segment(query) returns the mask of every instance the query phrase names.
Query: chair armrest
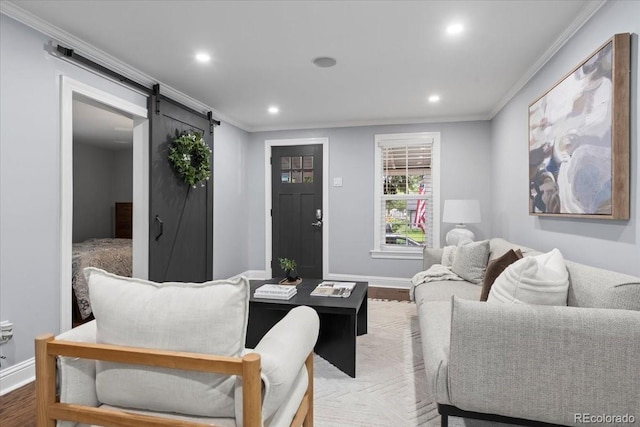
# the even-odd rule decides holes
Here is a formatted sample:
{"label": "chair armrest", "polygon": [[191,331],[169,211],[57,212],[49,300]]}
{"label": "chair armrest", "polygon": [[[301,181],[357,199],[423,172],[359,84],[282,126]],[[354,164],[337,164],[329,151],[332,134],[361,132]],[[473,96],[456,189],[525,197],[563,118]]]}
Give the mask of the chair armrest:
{"label": "chair armrest", "polygon": [[576,414],[632,415],[637,419],[640,415],[640,365],[637,358],[640,353],[640,312],[628,310],[541,306],[518,304],[491,304],[453,298],[449,368],[449,387],[451,402],[461,409],[568,425],[577,424]]}
{"label": "chair armrest", "polygon": [[285,400],[301,370],[305,365],[306,358],[312,353],[318,337],[319,329],[319,319],[317,313],[312,308],[301,306],[293,309],[271,329],[267,333],[257,345],[254,351],[261,356],[262,379],[264,384],[263,411],[263,419],[267,419],[272,416]]}
{"label": "chair armrest", "polygon": [[[58,367],[58,377],[57,382],[60,395],[60,402],[67,403],[74,403],[88,406],[97,407],[99,403],[96,392],[96,364],[95,360],[61,356],[57,358]],[[75,342],[96,343],[96,321],[94,320],[62,333],[55,339]],[[58,426],[74,426],[77,424],[69,421],[59,421]]]}

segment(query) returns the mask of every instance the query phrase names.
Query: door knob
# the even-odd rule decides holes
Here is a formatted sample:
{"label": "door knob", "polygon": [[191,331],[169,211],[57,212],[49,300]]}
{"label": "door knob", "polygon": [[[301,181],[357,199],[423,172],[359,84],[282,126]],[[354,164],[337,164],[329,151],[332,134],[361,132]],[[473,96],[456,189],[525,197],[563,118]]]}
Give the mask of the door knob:
{"label": "door knob", "polygon": [[319,220],[310,224],[313,226],[319,228],[322,226],[322,221]]}

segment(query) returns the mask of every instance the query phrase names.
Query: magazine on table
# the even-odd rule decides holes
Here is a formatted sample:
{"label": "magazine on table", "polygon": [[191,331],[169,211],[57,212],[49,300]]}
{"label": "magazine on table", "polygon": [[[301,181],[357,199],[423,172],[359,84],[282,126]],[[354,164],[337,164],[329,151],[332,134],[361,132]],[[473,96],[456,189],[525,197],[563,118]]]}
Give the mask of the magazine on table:
{"label": "magazine on table", "polygon": [[350,296],[352,291],[355,287],[356,283],[354,282],[333,282],[325,281],[321,283],[311,292],[310,296],[316,296],[337,297],[346,298]]}

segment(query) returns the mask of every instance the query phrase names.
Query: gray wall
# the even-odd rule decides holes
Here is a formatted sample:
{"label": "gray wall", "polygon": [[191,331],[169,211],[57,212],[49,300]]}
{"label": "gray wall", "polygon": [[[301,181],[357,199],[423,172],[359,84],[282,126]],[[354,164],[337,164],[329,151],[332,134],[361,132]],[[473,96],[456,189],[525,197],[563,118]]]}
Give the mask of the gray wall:
{"label": "gray wall", "polygon": [[[540,95],[615,32],[639,32],[640,2],[608,2],[491,122],[480,122],[361,127],[260,133],[250,134],[224,123],[215,130],[214,168],[214,277],[221,278],[251,270],[264,270],[264,139],[328,137],[330,142],[330,177],[343,177],[344,187],[329,187],[331,225],[329,273],[389,277],[409,277],[420,268],[420,261],[371,259],[369,253],[373,245],[373,163],[375,134],[429,131],[441,131],[442,174],[440,199],[475,197],[481,201],[483,222],[473,227],[478,239],[498,235],[544,250],[558,246],[568,258],[621,271],[640,274],[640,250],[638,169],[640,154],[638,148],[638,81],[637,76],[638,38],[635,34],[632,46],[631,215],[631,221],[567,220],[527,216],[527,108],[530,101]],[[59,332],[60,225],[59,76],[64,74],[142,106],[147,106],[145,97],[49,55],[43,48],[49,41],[47,37],[1,14],[0,22],[0,215],[0,320],[13,320],[15,339],[0,348],[6,358],[3,368],[33,357],[33,337],[44,332]],[[443,223],[441,240],[451,226]]]}
{"label": "gray wall", "polygon": [[1,14],[0,16],[0,150],[0,319],[14,322],[14,339],[0,348],[0,352],[8,358],[2,362],[3,368],[33,357],[33,340],[36,335],[47,332],[58,333],[60,323],[60,206],[61,202],[60,181],[60,75],[63,74],[146,108],[146,97],[49,55],[45,50],[49,38]]}
{"label": "gray wall", "polygon": [[249,247],[254,244],[254,240],[249,233],[249,197],[248,188],[247,157],[248,133],[225,122],[216,127],[214,133],[213,168],[214,190],[214,247],[213,274],[216,279],[227,278],[249,270]]}
{"label": "gray wall", "polygon": [[[58,333],[60,321],[60,162],[60,75],[65,75],[146,108],[146,97],[50,55],[44,50],[49,41],[48,37],[4,15],[0,16],[0,195],[0,319],[14,322],[14,339],[0,348],[0,353],[8,358],[2,362],[2,369],[33,357],[33,340],[36,335],[46,332]],[[248,249],[251,244],[248,222],[248,184],[246,172],[248,133],[224,123],[215,130],[213,174],[214,184],[214,275],[217,279],[245,272],[249,268]],[[126,183],[112,182],[115,201],[132,200]],[[131,178],[132,168],[127,168],[119,157],[127,154],[117,152],[113,170],[115,175]]]}
{"label": "gray wall", "polygon": [[132,201],[133,195],[133,152],[132,148],[113,150],[113,165],[112,178],[113,200],[114,202],[128,202]]}
{"label": "gray wall", "polygon": [[[490,153],[490,122],[459,122],[452,123],[349,127],[341,128],[251,133],[248,155],[248,175],[250,198],[250,223],[251,243],[249,249],[250,267],[255,270],[265,270],[265,231],[264,180],[265,176],[264,155],[265,140],[320,137],[327,137],[329,141],[329,183],[336,177],[343,177],[343,186],[325,189],[329,194],[329,274],[343,274],[373,277],[394,277],[409,278],[421,269],[421,260],[372,259],[370,254],[374,243],[374,135],[379,134],[419,132],[441,132],[441,201],[450,198],[477,198],[481,202],[483,222],[472,227],[478,240],[491,236],[490,209],[491,192],[490,179],[491,160]],[[450,224],[442,224],[441,240],[444,245],[444,236],[450,228]]]}
{"label": "gray wall", "polygon": [[132,149],[113,150],[92,145],[74,142],[73,173],[74,189],[73,220],[73,243],[81,242],[89,238],[95,238],[114,237],[114,228],[115,202],[131,202],[133,186],[133,153]]}
{"label": "gray wall", "polygon": [[[572,260],[640,276],[640,226],[639,221],[640,187],[638,183],[638,171],[640,155],[638,148],[638,124],[639,120],[638,97],[638,33],[640,29],[640,2],[630,1],[609,1],[563,47],[505,107],[492,121],[492,150],[493,164],[492,173],[493,201],[493,231],[495,235],[502,236],[519,243],[546,251],[558,247],[565,257]],[[528,215],[528,105],[540,96],[614,34],[632,32],[631,85],[631,138],[630,142],[631,170],[630,221],[621,221],[542,218]]]}

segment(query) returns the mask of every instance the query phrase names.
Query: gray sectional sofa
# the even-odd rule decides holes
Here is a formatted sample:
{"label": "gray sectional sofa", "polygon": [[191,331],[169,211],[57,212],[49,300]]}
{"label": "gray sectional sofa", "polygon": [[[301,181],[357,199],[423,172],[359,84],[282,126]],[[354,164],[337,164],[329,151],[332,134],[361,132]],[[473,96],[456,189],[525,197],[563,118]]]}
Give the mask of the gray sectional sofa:
{"label": "gray sectional sofa", "polygon": [[[490,304],[479,301],[481,286],[465,281],[433,281],[414,287],[414,297],[418,310],[429,397],[438,404],[444,427],[450,415],[532,425],[560,424],[627,425],[640,422],[640,278],[566,261],[569,276],[568,307],[515,304]],[[513,244],[503,239],[490,239],[490,261],[499,257],[510,249],[520,248],[524,256],[538,255],[538,251]],[[424,252],[424,269],[441,262],[442,250],[427,248]]]}

